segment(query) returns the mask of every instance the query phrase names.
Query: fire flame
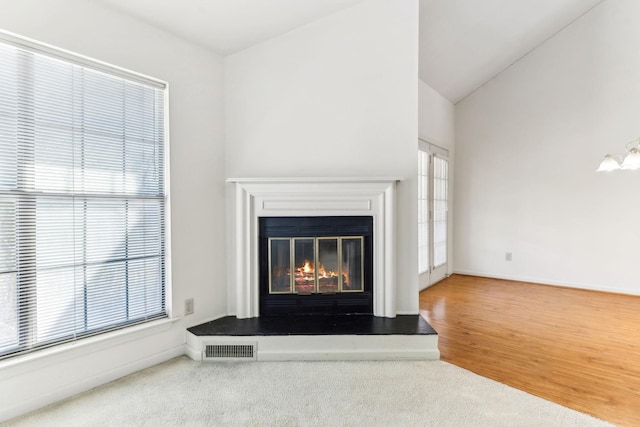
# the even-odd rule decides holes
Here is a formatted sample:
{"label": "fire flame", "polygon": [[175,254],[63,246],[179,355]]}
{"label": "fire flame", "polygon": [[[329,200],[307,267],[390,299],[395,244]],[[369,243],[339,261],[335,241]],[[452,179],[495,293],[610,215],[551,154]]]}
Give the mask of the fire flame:
{"label": "fire flame", "polygon": [[[295,268],[295,277],[307,279],[308,278],[314,279],[315,270],[313,264],[309,260],[305,260],[304,264]],[[324,265],[320,264],[318,268],[318,278],[332,278],[338,276],[338,272],[333,270],[327,270]]]}
{"label": "fire flame", "polygon": [[[299,291],[301,290],[312,291],[314,287],[316,271],[314,268],[314,263],[306,259],[303,264],[296,267],[294,277],[296,285]],[[324,279],[324,283],[320,287],[327,288],[337,287],[337,281],[331,280],[337,278],[339,274],[337,270],[327,269],[323,264],[319,264],[317,270],[317,277],[319,282]],[[344,266],[343,269],[342,276],[343,286],[348,289],[350,286],[349,275],[348,271],[344,271]]]}
{"label": "fire flame", "polygon": [[325,267],[321,264],[318,269],[318,277],[321,278],[331,278],[336,277],[338,276],[337,272],[336,272],[332,270],[326,271]]}
{"label": "fire flame", "polygon": [[313,268],[308,260],[305,260],[305,263],[303,267],[302,268],[302,272],[305,273],[312,273],[314,272]]}

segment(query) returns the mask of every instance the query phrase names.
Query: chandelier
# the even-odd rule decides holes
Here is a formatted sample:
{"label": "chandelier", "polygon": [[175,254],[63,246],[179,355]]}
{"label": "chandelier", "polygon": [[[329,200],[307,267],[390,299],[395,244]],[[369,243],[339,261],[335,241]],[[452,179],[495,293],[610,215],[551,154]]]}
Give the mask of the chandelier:
{"label": "chandelier", "polygon": [[640,138],[637,139],[626,144],[625,148],[626,152],[626,155],[615,155],[607,154],[597,170],[597,172],[607,172],[617,170],[636,170],[640,169]]}

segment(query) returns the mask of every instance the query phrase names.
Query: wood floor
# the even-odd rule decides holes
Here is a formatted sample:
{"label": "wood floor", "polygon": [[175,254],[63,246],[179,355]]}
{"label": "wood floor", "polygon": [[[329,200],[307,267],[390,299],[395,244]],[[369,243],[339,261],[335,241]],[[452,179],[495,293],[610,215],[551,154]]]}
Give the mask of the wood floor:
{"label": "wood floor", "polygon": [[453,364],[543,398],[622,426],[640,426],[640,297],[573,289],[519,282],[458,275],[454,275],[420,293],[420,311],[438,333],[441,359]]}

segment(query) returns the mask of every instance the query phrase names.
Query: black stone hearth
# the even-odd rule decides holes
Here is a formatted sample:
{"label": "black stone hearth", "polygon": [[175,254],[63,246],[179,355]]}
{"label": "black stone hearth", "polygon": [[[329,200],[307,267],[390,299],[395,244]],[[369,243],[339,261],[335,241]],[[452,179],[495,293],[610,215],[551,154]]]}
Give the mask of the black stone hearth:
{"label": "black stone hearth", "polygon": [[245,319],[239,319],[233,316],[228,316],[189,328],[188,331],[197,336],[276,336],[299,335],[436,335],[436,332],[421,315],[400,315],[393,318],[378,317],[371,315],[291,315],[287,316],[270,316]]}

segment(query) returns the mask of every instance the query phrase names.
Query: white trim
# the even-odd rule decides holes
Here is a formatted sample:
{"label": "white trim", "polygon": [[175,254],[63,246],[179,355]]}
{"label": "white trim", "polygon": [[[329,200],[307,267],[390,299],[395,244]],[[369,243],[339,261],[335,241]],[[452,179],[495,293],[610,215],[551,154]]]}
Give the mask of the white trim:
{"label": "white trim", "polygon": [[395,182],[404,181],[404,178],[400,177],[320,177],[277,177],[275,178],[227,178],[225,182],[234,183],[354,183],[375,182],[382,183],[394,181]]}
{"label": "white trim", "polygon": [[202,349],[203,348],[197,349],[187,344],[184,346],[185,350],[185,355],[192,359],[192,360],[197,361],[199,362],[203,360]]}
{"label": "white trim", "polygon": [[214,340],[217,344],[240,345],[245,344],[250,341],[256,343],[256,361],[322,360],[439,360],[438,339],[438,334],[426,335],[322,335],[258,336],[196,336],[188,332],[187,337],[186,354],[194,360],[201,361],[203,344]]}
{"label": "white trim", "polygon": [[137,360],[127,364],[91,377],[84,378],[83,380],[76,382],[42,395],[37,396],[12,407],[0,409],[0,421],[11,419],[70,397],[131,374],[185,354],[185,345],[183,344],[157,354]]}
{"label": "white trim", "polygon": [[453,274],[465,275],[514,281],[545,285],[565,287],[586,290],[622,294],[627,295],[640,296],[640,291],[635,292],[625,289],[606,287],[581,283],[570,282],[566,282],[550,279],[546,279],[537,277],[513,275],[509,275],[497,274],[484,271],[462,270],[454,269]]}
{"label": "white trim", "polygon": [[373,307],[374,315],[382,317],[396,317],[396,248],[395,199],[396,183],[402,179],[393,177],[373,178],[231,178],[226,181],[235,184],[235,247],[234,253],[235,277],[229,281],[229,291],[236,294],[235,307],[229,307],[229,312],[234,312],[238,318],[259,317],[258,238],[258,221],[260,217],[287,216],[373,216],[374,238]]}
{"label": "white trim", "polygon": [[165,318],[127,327],[66,343],[59,344],[46,348],[8,358],[0,361],[0,381],[16,376],[81,357],[132,341],[169,330],[180,318]]}
{"label": "white trim", "polygon": [[164,90],[167,86],[167,82],[139,73],[120,67],[83,55],[60,48],[4,30],[0,30],[0,40],[16,47],[58,59],[98,71],[130,80]]}
{"label": "white trim", "polygon": [[[436,145],[430,143],[424,139],[418,138],[418,153],[423,152],[428,156],[427,185],[428,221],[427,219],[428,231],[428,270],[418,271],[419,289],[421,291],[443,279],[448,276],[451,266],[451,248],[452,244],[451,237],[451,228],[452,224],[451,215],[452,194],[451,165],[449,158],[449,151]],[[446,161],[447,173],[446,180],[448,188],[446,196],[446,250],[445,254],[446,258],[445,262],[436,266],[434,259],[435,255],[434,246],[435,227],[434,186],[435,174],[434,161],[437,158]],[[425,175],[418,175],[419,180]],[[423,199],[418,198],[418,204]],[[422,218],[418,218],[419,224]]]}
{"label": "white trim", "polygon": [[164,179],[165,209],[164,216],[165,260],[165,309],[169,318],[173,318],[176,313],[173,303],[172,261],[172,221],[171,198],[170,155],[170,122],[169,99],[169,86],[167,83],[164,92]]}
{"label": "white trim", "polygon": [[449,157],[449,150],[448,150],[437,145],[431,143],[424,139],[420,138],[418,140],[419,148],[420,150],[432,153],[447,158]]}

